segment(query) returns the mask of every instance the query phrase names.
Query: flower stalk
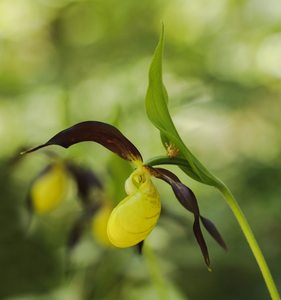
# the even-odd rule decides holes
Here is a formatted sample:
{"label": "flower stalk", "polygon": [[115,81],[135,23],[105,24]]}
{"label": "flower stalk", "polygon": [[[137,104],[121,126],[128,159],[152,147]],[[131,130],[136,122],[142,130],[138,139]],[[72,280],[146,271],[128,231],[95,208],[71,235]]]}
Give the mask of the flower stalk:
{"label": "flower stalk", "polygon": [[226,185],[225,186],[222,182],[222,186],[220,190],[224,197],[228,205],[232,211],[245,237],[254,256],[261,272],[269,292],[272,300],[280,300],[280,297],[269,268],[266,262],[262,252],[257,242],[249,224],[238,203],[233,195]]}

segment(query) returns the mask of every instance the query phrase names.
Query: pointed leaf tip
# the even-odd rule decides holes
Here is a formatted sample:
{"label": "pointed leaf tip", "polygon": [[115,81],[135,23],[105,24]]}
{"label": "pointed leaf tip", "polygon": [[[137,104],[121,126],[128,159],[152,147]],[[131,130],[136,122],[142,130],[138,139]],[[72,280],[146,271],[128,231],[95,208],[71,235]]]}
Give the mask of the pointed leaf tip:
{"label": "pointed leaf tip", "polygon": [[217,187],[221,187],[221,184],[191,152],[184,143],[176,129],[170,114],[168,107],[168,96],[162,77],[162,60],[164,44],[164,28],[162,25],[162,31],[152,59],[149,71],[149,82],[146,97],[146,111],[148,117],[155,127],[159,129],[164,146],[167,144],[171,144],[175,145],[179,152],[181,158],[185,160],[186,167],[181,166],[182,170],[188,175],[194,179],[205,184]]}

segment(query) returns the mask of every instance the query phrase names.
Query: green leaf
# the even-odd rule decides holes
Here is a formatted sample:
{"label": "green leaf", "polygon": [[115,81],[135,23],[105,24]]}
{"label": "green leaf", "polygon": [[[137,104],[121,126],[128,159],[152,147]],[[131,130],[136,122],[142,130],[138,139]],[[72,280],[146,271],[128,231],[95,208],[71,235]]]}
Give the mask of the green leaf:
{"label": "green leaf", "polygon": [[168,108],[168,95],[162,79],[162,60],[164,40],[164,27],[163,25],[161,35],[152,60],[149,72],[149,83],[146,98],[146,108],[147,114],[150,120],[160,131],[161,138],[165,148],[171,145],[175,146],[179,151],[178,157],[185,160],[185,164],[179,167],[188,175],[194,179],[205,184],[218,187],[221,185],[220,181],[207,170],[203,165],[190,151],[186,146],[179,135],[170,115]]}
{"label": "green leaf", "polygon": [[[164,28],[162,28],[162,33],[154,54],[149,73],[149,84],[146,99],[146,106],[147,114],[152,123],[160,130],[161,138],[167,148],[166,143],[175,146],[180,152],[179,156],[172,158],[167,157],[166,160],[162,158],[151,159],[148,165],[152,166],[157,165],[157,161],[162,163],[175,164],[179,166],[184,172],[194,179],[208,185],[215,186],[220,190],[238,222],[241,229],[248,243],[260,269],[269,292],[273,300],[281,300],[275,283],[261,250],[247,221],[236,200],[226,185],[210,173],[194,155],[190,152],[181,139],[173,123],[168,110],[168,96],[162,80],[162,59],[164,32]],[[211,224],[207,224],[209,232],[213,234],[219,239],[214,229]],[[180,159],[180,163],[173,162]]]}

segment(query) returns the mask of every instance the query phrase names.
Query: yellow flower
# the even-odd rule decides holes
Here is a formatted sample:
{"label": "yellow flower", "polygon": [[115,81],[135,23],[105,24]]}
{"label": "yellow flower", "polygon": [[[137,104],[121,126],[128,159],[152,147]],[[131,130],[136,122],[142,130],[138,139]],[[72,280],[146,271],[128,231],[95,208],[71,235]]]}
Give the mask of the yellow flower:
{"label": "yellow flower", "polygon": [[102,245],[107,247],[111,247],[112,245],[108,237],[107,232],[107,225],[112,209],[111,204],[107,203],[102,206],[94,216],[92,219],[91,224],[91,228],[92,234],[98,242]]}
{"label": "yellow flower", "polygon": [[67,173],[62,163],[54,163],[47,168],[34,182],[31,188],[31,199],[33,208],[36,213],[40,214],[44,214],[49,212],[59,206],[62,201],[65,194],[68,179],[67,178]]}
{"label": "yellow flower", "polygon": [[128,196],[117,205],[113,210],[110,216],[107,227],[107,232],[109,240],[114,246],[122,248],[129,247],[137,244],[145,239],[155,226],[159,217],[161,209],[160,197],[158,192],[151,180],[151,176],[145,167],[141,166],[132,173],[125,183],[125,189]]}

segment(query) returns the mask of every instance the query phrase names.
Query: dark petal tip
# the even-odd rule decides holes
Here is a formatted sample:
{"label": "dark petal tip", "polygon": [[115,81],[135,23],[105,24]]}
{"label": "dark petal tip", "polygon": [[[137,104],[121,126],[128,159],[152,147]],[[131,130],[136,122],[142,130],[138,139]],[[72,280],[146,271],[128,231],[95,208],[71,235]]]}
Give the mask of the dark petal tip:
{"label": "dark petal tip", "polygon": [[20,155],[24,155],[38,150],[44,147],[48,146],[48,144],[44,144],[37,146],[33,148],[20,152]]}
{"label": "dark petal tip", "polygon": [[200,225],[199,218],[195,218],[195,220],[193,226],[194,235],[195,235],[197,242],[199,245],[203,256],[206,264],[209,270],[210,266],[210,260],[207,246],[201,230]]}
{"label": "dark petal tip", "polygon": [[213,238],[223,249],[227,251],[227,247],[226,244],[223,239],[221,235],[217,229],[213,222],[212,222],[208,219],[202,216],[200,216],[202,223],[203,224],[205,228],[208,232]]}

